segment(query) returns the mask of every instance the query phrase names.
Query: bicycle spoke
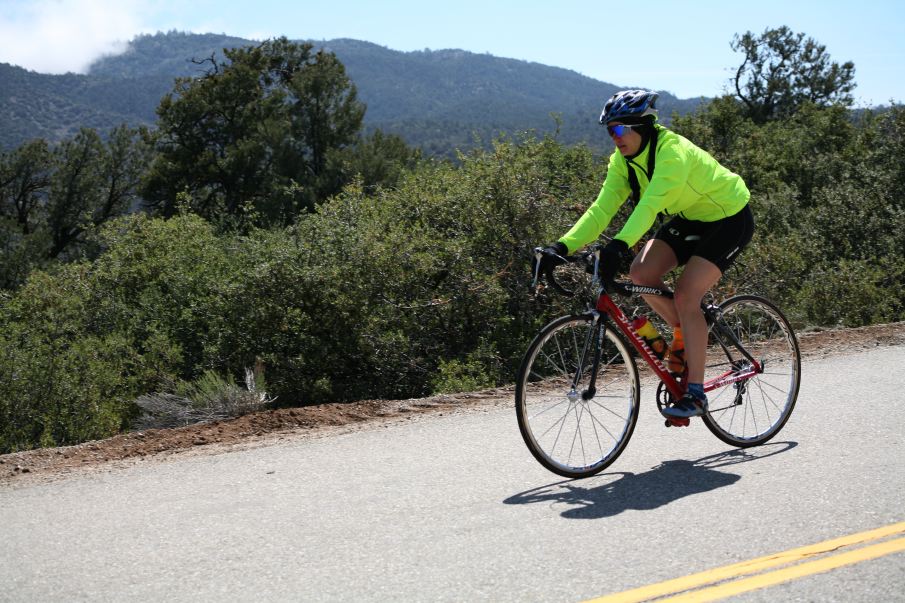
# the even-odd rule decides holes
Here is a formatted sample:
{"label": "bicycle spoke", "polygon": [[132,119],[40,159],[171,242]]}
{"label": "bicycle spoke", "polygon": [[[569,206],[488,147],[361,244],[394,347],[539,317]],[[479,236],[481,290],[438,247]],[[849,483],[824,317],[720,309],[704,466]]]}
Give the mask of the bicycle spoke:
{"label": "bicycle spoke", "polygon": [[[782,409],[779,404],[777,404],[771,396],[763,389],[762,385],[763,385],[761,381],[757,379],[756,384],[760,391],[765,402],[768,400],[773,404],[776,409],[781,411]],[[774,388],[778,391],[783,391],[776,388]],[[770,385],[769,383],[765,385]]]}
{"label": "bicycle spoke", "polygon": [[553,406],[548,407],[533,415],[529,418],[534,419],[547,412],[554,409],[559,406],[563,404],[569,404],[569,400],[566,400],[555,403]]}
{"label": "bicycle spoke", "polygon": [[733,403],[726,406],[714,408],[710,406],[708,408],[708,412],[712,415],[715,413],[724,413],[728,410],[732,410],[736,409],[740,405]]}
{"label": "bicycle spoke", "polygon": [[565,359],[563,355],[561,347],[558,338],[555,340],[556,346],[556,352],[558,353],[559,359],[561,362],[560,366],[562,367],[562,374],[567,375],[571,372],[567,369],[569,368]]}
{"label": "bicycle spoke", "polygon": [[[720,306],[721,320],[711,325],[708,352],[710,357],[705,369],[705,382],[714,383],[716,378],[727,375],[727,364],[741,371],[748,370],[749,362],[743,358],[757,359],[760,365],[769,369],[738,382],[728,383],[709,391],[710,405],[703,421],[713,433],[730,444],[748,446],[765,442],[775,435],[788,419],[796,400],[800,375],[800,359],[796,341],[788,322],[774,306],[762,298],[743,295],[729,300]],[[720,404],[728,391],[732,400],[727,407]],[[728,357],[729,362],[714,361],[716,355]],[[729,347],[728,351],[718,345],[718,337]],[[732,361],[732,356],[740,359],[737,363]]]}
{"label": "bicycle spoke", "polygon": [[[553,448],[555,449],[560,437],[562,434],[563,427],[565,426],[565,422],[569,414],[569,410],[571,410],[571,404],[570,407],[559,422],[558,420],[559,425],[559,429],[553,443]],[[552,430],[552,425],[551,428]]]}
{"label": "bicycle spoke", "polygon": [[574,414],[576,428],[572,434],[572,439],[569,450],[569,453],[567,457],[567,462],[571,463],[572,455],[574,451],[576,440],[578,440],[583,452],[583,441],[581,441],[581,412],[578,404],[573,404],[570,414]]}
{"label": "bicycle spoke", "polygon": [[[628,418],[617,413],[611,409],[601,404],[596,400],[592,402],[597,406],[613,415],[614,416],[624,421]],[[616,398],[616,396],[610,396],[610,398]]]}
{"label": "bicycle spoke", "polygon": [[768,425],[773,423],[770,413],[770,409],[767,405],[767,400],[777,408],[777,410],[781,410],[775,403],[773,400],[766,396],[762,398],[762,402],[764,410],[765,416],[766,414]]}
{"label": "bicycle spoke", "polygon": [[[549,432],[558,426],[560,426],[560,431],[562,425],[568,416],[571,409],[571,404],[566,410],[566,412],[548,428],[542,433],[540,434],[539,439],[543,439]],[[558,434],[557,437],[558,440]]]}
{"label": "bicycle spoke", "polygon": [[[594,422],[592,425],[595,423],[600,426],[600,428],[604,430],[614,441],[618,441],[617,437],[613,435],[607,427],[591,413],[591,416]],[[595,433],[597,433],[596,426],[595,427]],[[600,448],[603,449],[602,443]],[[598,437],[598,444],[599,442],[599,435]]]}
{"label": "bicycle spoke", "polygon": [[597,441],[599,450],[603,450],[603,445],[600,440],[600,435],[597,428],[598,424],[612,439],[613,436],[602,422],[595,416],[590,407],[587,407],[587,411],[591,419],[591,426],[594,432],[595,437]]}
{"label": "bicycle spoke", "polygon": [[765,371],[757,374],[760,376],[764,375],[775,376],[779,376],[789,378],[791,378],[792,374],[791,372],[779,372]]}
{"label": "bicycle spoke", "polygon": [[[550,470],[571,477],[590,475],[609,465],[623,450],[633,430],[637,415],[638,391],[639,384],[631,351],[616,333],[606,330],[589,316],[558,319],[545,328],[532,345],[523,364],[516,390],[519,426],[526,443],[536,458]],[[595,359],[599,363],[596,374],[592,374]]]}
{"label": "bicycle spoke", "polygon": [[786,390],[779,387],[768,382],[764,381],[761,379],[757,379],[757,383],[760,385],[765,385],[771,388],[777,392],[781,394],[785,394]]}
{"label": "bicycle spoke", "polygon": [[[751,418],[754,425],[755,433],[759,433],[757,426],[757,420],[755,412],[755,406],[751,403],[750,398],[750,390],[749,392],[749,398],[747,406],[746,404],[746,409],[750,410]],[[747,431],[743,430],[743,434],[747,434]],[[747,423],[747,412],[745,416]]]}
{"label": "bicycle spoke", "polygon": [[[734,422],[736,413],[738,406],[734,406],[730,417],[729,430],[732,431],[732,426]],[[744,414],[744,409],[743,412]]]}

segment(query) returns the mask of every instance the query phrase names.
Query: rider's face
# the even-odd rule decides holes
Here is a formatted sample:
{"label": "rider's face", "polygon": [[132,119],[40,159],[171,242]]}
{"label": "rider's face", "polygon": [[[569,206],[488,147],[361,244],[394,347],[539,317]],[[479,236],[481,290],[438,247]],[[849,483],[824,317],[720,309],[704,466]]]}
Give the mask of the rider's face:
{"label": "rider's face", "polygon": [[[624,156],[633,156],[639,152],[642,142],[642,137],[633,129],[625,131],[622,136],[612,135],[613,140],[616,146]],[[607,124],[609,126],[613,126],[621,124],[621,122],[615,121]]]}

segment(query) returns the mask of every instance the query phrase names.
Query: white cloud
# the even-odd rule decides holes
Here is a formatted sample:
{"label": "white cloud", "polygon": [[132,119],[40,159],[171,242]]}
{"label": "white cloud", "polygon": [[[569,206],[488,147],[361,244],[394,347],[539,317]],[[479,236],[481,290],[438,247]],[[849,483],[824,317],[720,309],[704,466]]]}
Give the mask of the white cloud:
{"label": "white cloud", "polygon": [[93,60],[105,54],[121,52],[132,37],[144,31],[141,3],[137,0],[0,0],[0,61],[17,65],[42,73],[84,72]]}

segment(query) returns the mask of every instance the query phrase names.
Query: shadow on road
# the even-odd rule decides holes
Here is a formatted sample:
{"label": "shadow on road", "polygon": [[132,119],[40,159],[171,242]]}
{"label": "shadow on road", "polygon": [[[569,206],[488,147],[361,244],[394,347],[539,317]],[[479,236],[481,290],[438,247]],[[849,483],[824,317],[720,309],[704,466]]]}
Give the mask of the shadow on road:
{"label": "shadow on road", "polygon": [[563,504],[570,508],[562,512],[562,517],[578,519],[594,519],[614,516],[626,510],[652,510],[687,496],[731,485],[739,480],[742,476],[715,470],[724,467],[757,460],[785,452],[797,446],[797,442],[777,442],[750,449],[735,449],[694,460],[668,460],[644,473],[616,472],[603,474],[582,480],[568,480],[532,489],[515,495],[504,500],[504,504],[534,504],[538,503]]}

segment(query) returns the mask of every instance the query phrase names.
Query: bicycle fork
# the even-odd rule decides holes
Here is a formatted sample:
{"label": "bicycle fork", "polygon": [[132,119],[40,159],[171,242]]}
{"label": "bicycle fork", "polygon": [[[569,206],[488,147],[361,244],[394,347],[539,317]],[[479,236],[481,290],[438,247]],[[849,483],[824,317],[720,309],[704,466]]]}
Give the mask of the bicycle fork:
{"label": "bicycle fork", "polygon": [[587,401],[593,399],[596,394],[596,380],[600,364],[602,341],[605,334],[605,330],[600,313],[595,311],[593,314],[593,323],[591,327],[588,331],[587,337],[583,347],[578,367],[570,391],[577,395],[577,390],[582,373],[582,369],[585,365],[589,351],[592,356],[590,378],[587,389],[581,393],[582,400]]}

